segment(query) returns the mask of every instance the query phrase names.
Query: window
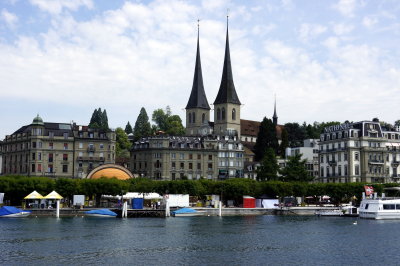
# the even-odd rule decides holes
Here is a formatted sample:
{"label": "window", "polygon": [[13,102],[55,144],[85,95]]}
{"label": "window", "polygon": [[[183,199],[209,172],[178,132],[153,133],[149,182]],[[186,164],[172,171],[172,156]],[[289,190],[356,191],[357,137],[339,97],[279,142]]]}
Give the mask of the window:
{"label": "window", "polygon": [[41,148],[42,148],[42,142],[38,142],[38,147]]}
{"label": "window", "polygon": [[189,123],[192,123],[192,120],[191,113],[189,113],[188,116]]}
{"label": "window", "polygon": [[212,160],[212,155],[209,155],[208,158],[210,160]]}
{"label": "window", "polygon": [[37,154],[33,153],[32,154],[32,160],[36,160],[36,156],[35,155]]}
{"label": "window", "polygon": [[189,160],[192,160],[193,158],[193,154],[189,154]]}
{"label": "window", "polygon": [[53,154],[51,153],[49,154],[48,155],[48,160],[49,162],[53,162]]}
{"label": "window", "polygon": [[213,168],[213,167],[212,163],[208,163],[208,170],[212,170]]}
{"label": "window", "polygon": [[172,180],[175,180],[176,178],[176,173],[172,173]]}
{"label": "window", "polygon": [[68,154],[63,154],[63,161],[68,161]]}
{"label": "window", "polygon": [[200,170],[201,168],[201,163],[197,163],[197,170]]}
{"label": "window", "polygon": [[81,157],[83,156],[83,152],[79,152],[78,156]]}
{"label": "window", "polygon": [[205,122],[205,113],[203,113],[202,116],[202,124],[206,123]]}
{"label": "window", "polygon": [[66,150],[68,149],[68,143],[64,143],[63,147],[65,151]]}
{"label": "window", "polygon": [[83,148],[83,143],[79,143],[79,148]]}
{"label": "window", "polygon": [[104,157],[104,153],[102,151],[100,154],[99,152],[99,156],[102,160]]}
{"label": "window", "polygon": [[184,159],[184,153],[180,153],[180,159]]}
{"label": "window", "polygon": [[104,149],[104,144],[102,143],[99,145],[100,149]]}
{"label": "window", "polygon": [[221,113],[221,119],[223,120],[227,119],[225,117],[225,109],[223,106]]}
{"label": "window", "polygon": [[38,172],[42,172],[42,165],[40,164],[38,164],[37,170]]}
{"label": "window", "polygon": [[69,135],[67,132],[64,132],[63,135],[64,139],[68,139]]}
{"label": "window", "polygon": [[63,165],[62,168],[63,173],[67,173],[68,171],[68,165]]}
{"label": "window", "polygon": [[176,165],[176,163],[174,162],[171,163],[171,168],[174,169],[175,169]]}
{"label": "window", "polygon": [[189,163],[189,169],[192,170],[193,168],[193,163]]}
{"label": "window", "polygon": [[355,175],[359,175],[359,165],[355,165]]}
{"label": "window", "polygon": [[35,164],[32,164],[31,167],[31,172],[35,172]]}
{"label": "window", "polygon": [[196,123],[195,111],[194,113],[193,111],[192,116],[192,122],[195,123]]}
{"label": "window", "polygon": [[171,154],[172,159],[176,159],[176,154],[174,153]]}
{"label": "window", "polygon": [[41,152],[39,152],[38,155],[38,160],[42,160]]}
{"label": "window", "polygon": [[50,142],[49,145],[49,149],[53,149],[54,147],[52,142]]}
{"label": "window", "polygon": [[36,148],[36,142],[32,142],[32,148]]}
{"label": "window", "polygon": [[184,169],[184,162],[181,162],[180,165],[180,169]]}
{"label": "window", "polygon": [[236,111],[234,107],[232,110],[232,120],[236,120]]}
{"label": "window", "polygon": [[50,164],[48,166],[48,171],[49,173],[53,173],[53,166],[54,165]]}
{"label": "window", "polygon": [[49,137],[52,138],[54,138],[54,132],[49,131],[51,132],[49,132]]}
{"label": "window", "polygon": [[221,118],[221,111],[218,107],[217,112],[217,120],[220,120]]}
{"label": "window", "polygon": [[321,157],[320,162],[323,163],[324,163],[324,156],[322,154]]}
{"label": "window", "polygon": [[197,159],[200,160],[201,158],[201,154],[197,154]]}

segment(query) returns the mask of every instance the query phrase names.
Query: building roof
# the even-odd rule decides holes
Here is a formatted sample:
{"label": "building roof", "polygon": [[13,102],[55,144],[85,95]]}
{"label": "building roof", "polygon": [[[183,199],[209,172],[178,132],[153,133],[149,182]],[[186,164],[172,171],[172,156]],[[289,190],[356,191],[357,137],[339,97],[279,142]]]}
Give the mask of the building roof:
{"label": "building roof", "polygon": [[98,167],[94,169],[88,174],[87,178],[91,179],[108,178],[116,178],[120,180],[126,180],[134,177],[133,176],[132,173],[127,169],[121,166],[113,164],[106,164]]}
{"label": "building roof", "polygon": [[209,110],[211,109],[208,103],[204,88],[203,81],[201,64],[200,55],[199,40],[199,36],[198,34],[197,45],[197,50],[195,68],[192,88],[188,103],[187,104],[186,109],[197,108],[201,108]]}
{"label": "building roof", "polygon": [[247,120],[241,119],[240,121],[241,131],[241,135],[244,136],[252,136],[257,137],[259,131],[259,127],[261,123],[258,121]]}
{"label": "building roof", "polygon": [[216,98],[213,104],[230,103],[237,104],[241,104],[236,92],[233,80],[232,69],[231,64],[229,44],[228,23],[227,25],[226,40],[225,54],[223,70],[221,82],[219,90]]}

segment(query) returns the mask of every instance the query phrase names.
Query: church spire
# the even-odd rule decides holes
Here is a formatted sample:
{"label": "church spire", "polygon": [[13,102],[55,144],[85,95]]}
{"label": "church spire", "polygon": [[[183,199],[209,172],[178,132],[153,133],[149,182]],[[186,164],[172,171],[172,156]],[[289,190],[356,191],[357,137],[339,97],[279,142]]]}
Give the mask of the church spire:
{"label": "church spire", "polygon": [[205,109],[210,110],[210,107],[208,103],[204,89],[202,73],[201,62],[200,58],[199,37],[199,19],[198,21],[198,28],[197,49],[196,60],[195,67],[193,83],[191,92],[189,100],[187,104],[186,109],[197,108],[201,108]]}
{"label": "church spire", "polygon": [[276,113],[276,94],[275,96],[274,109],[273,120],[273,124],[276,125],[277,125],[278,121],[278,117]]}
{"label": "church spire", "polygon": [[231,63],[230,56],[229,41],[228,22],[229,16],[227,16],[227,26],[226,39],[225,56],[224,61],[223,72],[220,87],[216,98],[213,104],[230,103],[237,104],[241,104],[237,95],[234,84],[233,79]]}

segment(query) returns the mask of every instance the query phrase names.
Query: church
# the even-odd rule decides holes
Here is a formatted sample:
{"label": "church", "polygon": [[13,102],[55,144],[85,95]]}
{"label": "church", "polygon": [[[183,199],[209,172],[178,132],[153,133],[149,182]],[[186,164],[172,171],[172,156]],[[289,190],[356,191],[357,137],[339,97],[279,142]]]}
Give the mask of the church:
{"label": "church", "polygon": [[172,136],[160,135],[143,138],[133,144],[130,167],[132,172],[139,176],[160,180],[197,179],[203,178],[216,180],[243,177],[244,161],[244,147],[241,141],[241,127],[240,110],[241,104],[234,85],[230,56],[229,41],[229,29],[227,23],[225,54],[221,81],[218,93],[214,103],[214,122],[210,122],[211,110],[205,93],[202,74],[199,39],[199,30],[198,32],[195,68],[192,88],[186,108],[186,136]]}

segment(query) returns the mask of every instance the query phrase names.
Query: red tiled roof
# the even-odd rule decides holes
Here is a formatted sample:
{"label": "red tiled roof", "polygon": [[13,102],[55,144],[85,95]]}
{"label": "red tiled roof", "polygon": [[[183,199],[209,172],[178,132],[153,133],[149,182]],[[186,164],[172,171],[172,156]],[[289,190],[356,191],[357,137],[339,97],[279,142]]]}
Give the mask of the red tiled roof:
{"label": "red tiled roof", "polygon": [[241,135],[248,136],[252,136],[257,137],[259,130],[260,122],[258,121],[254,121],[241,119],[240,121],[241,127]]}

